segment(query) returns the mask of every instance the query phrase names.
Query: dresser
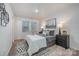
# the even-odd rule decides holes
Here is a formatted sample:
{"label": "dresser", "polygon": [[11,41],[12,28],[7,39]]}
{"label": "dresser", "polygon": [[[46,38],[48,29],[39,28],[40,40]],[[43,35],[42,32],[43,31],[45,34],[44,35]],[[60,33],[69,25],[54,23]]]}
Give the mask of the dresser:
{"label": "dresser", "polygon": [[65,48],[66,49],[70,48],[69,47],[69,43],[70,39],[69,41],[69,35],[56,35],[56,44]]}

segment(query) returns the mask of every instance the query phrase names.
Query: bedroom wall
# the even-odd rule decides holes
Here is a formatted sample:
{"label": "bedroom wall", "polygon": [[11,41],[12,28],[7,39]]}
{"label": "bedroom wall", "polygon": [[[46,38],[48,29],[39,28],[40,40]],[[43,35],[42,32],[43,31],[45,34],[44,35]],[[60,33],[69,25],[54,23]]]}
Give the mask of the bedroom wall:
{"label": "bedroom wall", "polygon": [[[64,29],[68,31],[68,34],[70,34],[70,48],[76,49],[79,50],[79,6],[77,5],[72,5],[70,6],[65,9],[58,12],[53,15],[53,17],[56,17],[57,19],[57,24],[63,23],[62,24],[63,28],[61,29]],[[57,30],[57,32],[58,32],[58,31]]]}
{"label": "bedroom wall", "polygon": [[14,34],[13,30],[14,32],[13,21],[14,23],[13,18],[13,14],[9,4],[5,4],[6,6],[6,10],[9,14],[9,20],[10,20],[8,25],[5,27],[0,26],[0,57],[1,55],[4,56],[8,55],[10,49],[12,44],[12,42],[14,38]]}
{"label": "bedroom wall", "polygon": [[79,11],[79,6],[77,5],[73,5],[75,6],[71,6],[59,14],[59,15],[57,19],[58,19],[58,23],[62,21],[63,21],[63,25],[62,23],[63,27],[63,29],[66,29],[70,35],[70,48],[76,49],[79,50],[79,15],[78,17],[79,13],[78,9]]}
{"label": "bedroom wall", "polygon": [[[15,39],[25,39],[26,35],[29,34],[37,34],[35,33],[39,32],[39,22],[37,20],[33,19],[26,18],[20,17],[14,17],[16,18],[15,23],[16,21],[15,25],[16,23],[15,28]],[[32,32],[31,29],[32,28],[28,29],[31,31],[29,32],[22,32],[22,21],[33,21],[38,22],[38,23],[37,27],[38,25],[37,30],[36,32]],[[30,27],[30,25],[28,26]]]}

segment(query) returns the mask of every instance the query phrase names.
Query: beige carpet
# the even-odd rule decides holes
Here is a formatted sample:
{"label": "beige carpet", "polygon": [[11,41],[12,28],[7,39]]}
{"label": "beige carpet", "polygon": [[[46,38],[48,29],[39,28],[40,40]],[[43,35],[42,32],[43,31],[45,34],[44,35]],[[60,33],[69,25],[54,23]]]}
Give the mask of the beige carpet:
{"label": "beige carpet", "polygon": [[[62,47],[57,45],[54,45],[41,51],[37,53],[33,54],[33,56],[73,56],[71,55],[75,56],[79,56],[79,50],[76,50],[66,49]],[[28,45],[27,45],[25,40],[21,39],[23,40],[18,40],[14,41],[13,47],[11,49],[9,56],[28,56],[27,49],[28,51]]]}
{"label": "beige carpet", "polygon": [[[54,45],[41,51],[33,55],[34,56],[66,56],[79,55],[79,53],[76,53],[79,51],[76,52],[75,50],[67,49],[66,49],[62,47],[57,45]],[[25,41],[23,40],[21,41],[16,44],[15,51],[15,56],[28,56],[28,52],[27,54],[28,47]]]}
{"label": "beige carpet", "polygon": [[53,46],[48,48],[42,51],[37,54],[33,55],[36,56],[71,56],[76,53],[75,52],[75,51],[70,49],[66,49],[60,46],[56,45]]}
{"label": "beige carpet", "polygon": [[[70,49],[66,49],[60,46],[56,45],[52,46],[41,51],[33,55],[34,56],[71,56],[76,53],[75,51]],[[25,45],[18,45],[16,49],[16,54],[14,55],[19,56],[28,56],[28,54],[26,50]]]}

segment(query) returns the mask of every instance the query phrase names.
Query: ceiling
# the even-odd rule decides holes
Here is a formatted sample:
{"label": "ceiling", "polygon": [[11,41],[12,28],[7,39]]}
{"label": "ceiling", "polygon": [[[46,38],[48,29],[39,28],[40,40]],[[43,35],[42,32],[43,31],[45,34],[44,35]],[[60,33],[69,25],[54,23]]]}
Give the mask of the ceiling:
{"label": "ceiling", "polygon": [[[52,17],[55,13],[60,12],[67,9],[68,8],[74,5],[75,4],[70,4],[64,3],[66,4],[62,3],[64,4],[60,3],[13,3],[11,4],[10,4],[13,12],[14,14],[14,16],[23,17],[31,18],[36,19],[41,19],[48,18]],[[35,9],[38,9],[39,12],[37,13],[35,13]]]}

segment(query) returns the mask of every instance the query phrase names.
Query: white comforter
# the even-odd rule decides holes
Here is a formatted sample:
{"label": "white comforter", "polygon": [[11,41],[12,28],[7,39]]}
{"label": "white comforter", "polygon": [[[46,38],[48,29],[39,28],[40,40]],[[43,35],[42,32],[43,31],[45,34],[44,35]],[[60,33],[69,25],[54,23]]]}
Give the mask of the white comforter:
{"label": "white comforter", "polygon": [[28,51],[27,51],[29,55],[31,55],[39,50],[40,48],[45,47],[47,46],[46,39],[47,38],[37,35],[28,35],[27,34],[26,39],[29,45],[29,47]]}

